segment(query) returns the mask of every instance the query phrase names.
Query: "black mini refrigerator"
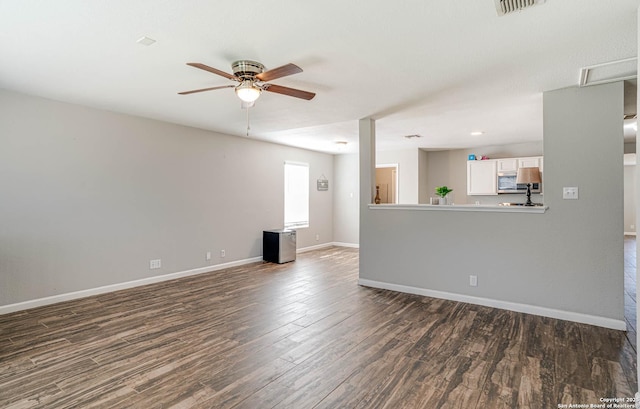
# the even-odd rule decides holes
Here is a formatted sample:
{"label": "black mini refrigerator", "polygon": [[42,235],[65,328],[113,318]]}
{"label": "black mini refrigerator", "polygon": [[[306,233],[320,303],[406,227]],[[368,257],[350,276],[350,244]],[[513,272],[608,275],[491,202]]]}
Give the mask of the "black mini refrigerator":
{"label": "black mini refrigerator", "polygon": [[265,261],[277,263],[284,263],[296,260],[296,230],[284,230],[273,230],[263,231],[263,260]]}

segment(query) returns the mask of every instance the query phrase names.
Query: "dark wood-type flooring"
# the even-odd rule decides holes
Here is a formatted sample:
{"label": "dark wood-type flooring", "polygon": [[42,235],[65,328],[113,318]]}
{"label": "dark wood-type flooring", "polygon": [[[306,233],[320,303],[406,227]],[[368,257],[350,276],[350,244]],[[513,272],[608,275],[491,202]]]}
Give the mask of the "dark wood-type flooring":
{"label": "dark wood-type flooring", "polygon": [[[283,265],[259,263],[0,316],[0,408],[19,408],[325,408],[557,408],[560,403],[599,403],[600,397],[632,397],[636,390],[636,351],[624,332],[467,304],[357,286],[358,250],[330,248],[297,255],[299,260]],[[636,318],[628,318],[634,332]],[[635,283],[635,247],[632,262]],[[635,300],[635,290],[626,297]]]}

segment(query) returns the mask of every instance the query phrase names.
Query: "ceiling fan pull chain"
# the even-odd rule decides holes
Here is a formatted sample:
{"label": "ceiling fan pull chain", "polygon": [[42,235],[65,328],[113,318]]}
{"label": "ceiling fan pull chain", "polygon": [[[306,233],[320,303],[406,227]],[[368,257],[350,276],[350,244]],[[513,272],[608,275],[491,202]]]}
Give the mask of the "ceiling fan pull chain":
{"label": "ceiling fan pull chain", "polygon": [[246,136],[249,137],[250,123],[249,110],[250,112],[250,107],[249,105],[246,109],[247,113],[247,123]]}

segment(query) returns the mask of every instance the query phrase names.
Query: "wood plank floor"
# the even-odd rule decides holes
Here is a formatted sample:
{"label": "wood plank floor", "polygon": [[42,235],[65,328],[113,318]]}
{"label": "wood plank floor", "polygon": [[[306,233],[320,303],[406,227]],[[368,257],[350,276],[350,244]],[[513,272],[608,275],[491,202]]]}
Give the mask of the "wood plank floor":
{"label": "wood plank floor", "polygon": [[624,243],[624,277],[625,319],[627,326],[627,338],[635,350],[637,350],[636,344],[637,342],[637,315],[636,311],[637,306],[636,301],[636,274],[637,270],[636,261],[636,236],[625,236]]}
{"label": "wood plank floor", "polygon": [[600,397],[632,397],[636,389],[636,352],[624,332],[472,305],[357,286],[358,250],[342,248],[331,248],[300,254],[297,261],[283,265],[259,263],[0,316],[0,408],[299,408],[557,408],[559,403],[599,403]]}

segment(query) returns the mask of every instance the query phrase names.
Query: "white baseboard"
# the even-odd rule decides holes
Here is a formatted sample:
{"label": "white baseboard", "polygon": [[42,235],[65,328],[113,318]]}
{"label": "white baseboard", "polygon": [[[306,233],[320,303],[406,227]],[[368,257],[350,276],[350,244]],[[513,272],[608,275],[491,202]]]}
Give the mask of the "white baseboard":
{"label": "white baseboard", "polygon": [[542,307],[478,297],[427,289],[382,282],[364,279],[359,279],[358,284],[363,286],[389,290],[437,298],[480,305],[507,310],[535,315],[587,324],[618,330],[626,331],[626,322],[623,320],[618,320],[609,318]]}
{"label": "white baseboard", "polygon": [[334,247],[335,246],[353,248],[359,248],[359,244],[357,243],[353,243],[337,242],[333,242]]}
{"label": "white baseboard", "polygon": [[302,253],[306,252],[325,248],[333,246],[333,243],[329,242],[330,243],[325,243],[317,245],[305,247],[303,248],[298,248],[295,253]]}
{"label": "white baseboard", "polygon": [[296,250],[296,253],[302,253],[306,252],[325,248],[335,246],[342,247],[359,248],[359,244],[350,243],[334,242],[328,242],[330,243],[325,243],[317,245],[300,248]]}
{"label": "white baseboard", "polygon": [[178,272],[140,279],[122,283],[118,283],[99,287],[51,296],[8,305],[0,306],[0,315],[52,304],[107,293],[170,280],[210,272],[252,263],[262,261],[262,256],[209,266]]}

